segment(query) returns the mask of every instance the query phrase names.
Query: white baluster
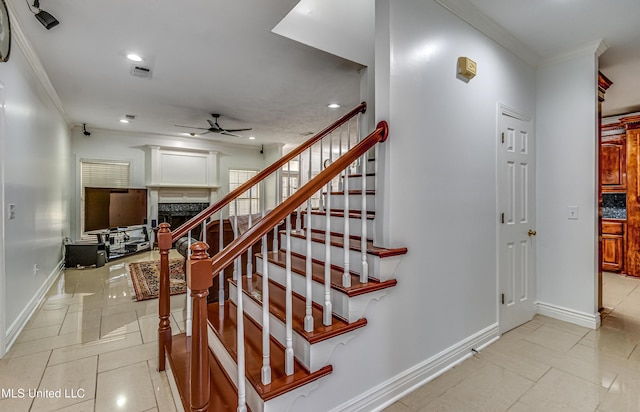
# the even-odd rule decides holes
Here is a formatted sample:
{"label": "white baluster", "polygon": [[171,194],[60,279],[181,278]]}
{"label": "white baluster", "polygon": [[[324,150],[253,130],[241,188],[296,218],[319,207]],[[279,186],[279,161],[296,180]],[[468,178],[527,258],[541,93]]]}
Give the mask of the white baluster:
{"label": "white baluster", "polygon": [[[331,228],[330,221],[331,199],[332,184],[330,180],[327,185],[327,192],[325,210],[325,248],[324,271],[324,295],[323,318],[323,324],[329,327],[332,323],[331,281],[331,241],[330,234]],[[332,156],[332,135],[330,135],[330,142],[328,164],[324,166],[327,167],[331,164]]]}
{"label": "white baluster", "polygon": [[[261,369],[261,381],[263,385],[271,384],[270,348],[270,336],[269,295],[269,288],[268,265],[267,259],[268,247],[268,242],[267,235],[262,236],[262,253],[263,257],[262,262],[262,333],[263,359],[263,365]],[[264,219],[265,213],[264,196],[262,196],[261,201],[262,216]],[[264,193],[265,184],[263,180],[262,185],[262,193]]]}
{"label": "white baluster", "polygon": [[286,218],[286,294],[285,298],[286,302],[285,314],[286,322],[286,334],[285,367],[285,371],[286,375],[292,375],[294,371],[294,356],[293,347],[292,324],[292,289],[291,256],[291,222],[289,214]]}
{"label": "white baluster", "polygon": [[362,262],[361,266],[360,283],[368,283],[368,274],[367,251],[367,210],[366,193],[367,189],[366,182],[366,175],[367,153],[362,155],[362,163],[363,164],[361,176],[362,176],[361,192],[362,190],[361,199],[361,258]]}
{"label": "white baluster", "polygon": [[[298,175],[297,179],[296,192],[303,186],[302,179],[302,154],[298,154]],[[301,214],[302,208],[302,204],[300,204],[297,209],[296,230],[297,233],[301,233],[300,232],[302,228]]]}
{"label": "white baluster", "polygon": [[[281,186],[281,181],[278,176],[279,176],[279,174],[277,170],[276,170],[274,174],[275,180],[275,184],[276,196],[275,201],[274,208],[279,205],[279,193],[280,193],[279,189]],[[278,226],[277,224],[274,228],[273,239],[273,252],[276,253],[278,252],[279,235],[278,232]]]}
{"label": "white baluster", "polygon": [[[320,139],[320,157],[319,172],[322,172],[323,168],[323,145],[324,139]],[[324,205],[326,201],[322,195],[321,191],[320,190],[319,207],[319,211],[324,211]]]}
{"label": "white baluster", "polygon": [[[304,329],[307,333],[313,331],[314,327],[314,320],[312,314],[312,257],[311,226],[311,212],[312,210],[310,197],[307,201],[307,209],[305,217],[306,241],[306,263],[305,267],[306,281],[306,290],[305,295],[306,299],[305,308]],[[309,154],[308,181],[310,181],[312,173],[311,168],[311,148]]]}
{"label": "white baluster", "polygon": [[[247,252],[247,278],[250,279],[252,278],[253,267],[252,258],[252,245],[250,245]],[[252,195],[253,187],[249,189],[249,211],[248,224],[248,228],[252,228]]]}
{"label": "white baluster", "polygon": [[[349,190],[349,165],[344,171],[343,185],[344,201],[343,215],[344,215],[343,245],[344,270],[342,278],[342,285],[345,287],[351,287],[350,260],[350,235],[349,212],[349,198],[348,194]],[[347,151],[350,147],[350,136],[351,132],[350,127],[350,121],[347,128]],[[341,144],[341,151],[342,149],[342,142]]]}
{"label": "white baluster", "polygon": [[[242,287],[242,280],[239,276],[237,291],[237,317],[236,321],[237,333],[237,356],[238,378],[237,384],[238,396],[238,404],[237,411],[242,412],[246,412],[246,399],[245,376],[245,361],[244,338],[244,327],[243,304],[242,296],[243,292]],[[236,216],[237,214],[237,208],[236,210]]]}
{"label": "white baluster", "polygon": [[[234,234],[234,241],[238,236],[238,219],[237,221],[238,213],[238,203],[236,198],[234,201],[234,226],[233,230]],[[240,258],[234,259],[234,264],[233,279],[237,281],[242,275],[238,272],[241,271],[241,264]]]}
{"label": "white baluster", "polygon": [[207,235],[206,230],[208,218],[207,218],[203,221],[201,231],[202,235],[201,237],[203,242],[206,243],[207,243]]}
{"label": "white baluster", "polygon": [[[192,299],[190,298],[191,294],[191,290],[187,287],[186,299],[185,316],[185,330],[186,336],[192,336],[192,318],[193,308]],[[185,267],[189,264],[190,257],[191,253],[190,245],[191,247],[192,232],[188,230],[187,236],[188,240],[187,255],[185,258],[187,261]]]}
{"label": "white baluster", "polygon": [[[224,305],[224,284],[225,280],[224,269],[219,272],[218,278],[219,288],[218,294],[219,292],[218,300],[219,298],[219,305],[222,306]],[[223,247],[223,239],[224,225],[222,209],[219,212],[219,244],[218,253],[222,251]]]}

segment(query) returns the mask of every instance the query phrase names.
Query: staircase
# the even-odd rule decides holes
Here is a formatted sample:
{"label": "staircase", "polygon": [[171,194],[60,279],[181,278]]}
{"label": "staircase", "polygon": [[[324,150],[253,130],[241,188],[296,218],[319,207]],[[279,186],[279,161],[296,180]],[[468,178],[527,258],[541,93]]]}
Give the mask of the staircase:
{"label": "staircase", "polygon": [[[230,411],[279,412],[288,411],[296,399],[321,386],[323,379],[331,379],[331,356],[337,345],[346,345],[367,323],[364,314],[370,302],[381,298],[396,286],[394,272],[406,248],[385,249],[373,246],[372,231],[375,214],[375,164],[366,154],[373,145],[386,139],[386,124],[381,123],[374,132],[351,147],[351,120],[367,109],[364,103],[325,130],[233,192],[173,233],[165,223],[158,232],[161,257],[159,347],[159,370],[166,367],[177,408],[189,411]],[[207,223],[208,219],[252,186],[263,184],[268,175],[283,169],[293,158],[308,166],[308,181],[272,211],[267,212],[242,235],[211,257],[206,254],[208,246],[200,241],[191,246],[187,278],[193,300],[192,334],[171,335],[168,314],[168,253],[172,243],[198,225]],[[234,276],[228,280],[229,292],[225,299],[207,305],[206,300],[213,277],[220,275],[228,265],[234,265]],[[322,172],[312,180],[312,146],[320,144]],[[255,268],[250,266],[243,277],[238,257],[245,253],[256,254]],[[339,139],[340,157],[322,161],[323,148],[331,150]],[[322,209],[312,211],[309,199],[322,190]],[[354,160],[359,160],[361,173],[352,174]],[[268,249],[267,234],[274,236],[273,247]],[[334,190],[331,183],[338,177],[340,190]],[[308,161],[302,159],[308,148]]]}

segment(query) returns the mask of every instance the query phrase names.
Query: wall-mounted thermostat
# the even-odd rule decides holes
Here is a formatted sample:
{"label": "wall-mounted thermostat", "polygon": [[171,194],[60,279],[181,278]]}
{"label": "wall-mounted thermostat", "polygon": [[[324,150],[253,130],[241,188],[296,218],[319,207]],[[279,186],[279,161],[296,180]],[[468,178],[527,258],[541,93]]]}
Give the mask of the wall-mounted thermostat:
{"label": "wall-mounted thermostat", "polygon": [[466,57],[458,57],[458,74],[470,80],[471,78],[475,77],[477,68],[476,62]]}

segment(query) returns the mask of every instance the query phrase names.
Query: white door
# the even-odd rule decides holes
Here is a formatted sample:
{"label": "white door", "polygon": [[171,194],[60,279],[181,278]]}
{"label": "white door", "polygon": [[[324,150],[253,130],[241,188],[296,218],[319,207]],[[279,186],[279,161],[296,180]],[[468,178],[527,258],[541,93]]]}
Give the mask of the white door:
{"label": "white door", "polygon": [[498,296],[500,333],[503,333],[531,320],[534,314],[535,283],[535,142],[530,120],[502,106],[499,113],[500,135],[498,177],[499,228],[498,233]]}

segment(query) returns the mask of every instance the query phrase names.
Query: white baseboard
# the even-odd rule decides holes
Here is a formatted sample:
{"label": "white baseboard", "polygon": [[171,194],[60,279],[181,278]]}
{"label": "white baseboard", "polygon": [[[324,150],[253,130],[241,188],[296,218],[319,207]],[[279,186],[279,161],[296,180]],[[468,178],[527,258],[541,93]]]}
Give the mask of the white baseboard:
{"label": "white baseboard", "polygon": [[[47,292],[58,277],[62,273],[64,266],[64,262],[62,259],[56,266],[20,313],[15,321],[8,327],[6,334],[6,350],[7,353],[31,317],[36,311],[45,298]],[[5,355],[0,353],[0,357]]]}
{"label": "white baseboard", "polygon": [[536,313],[553,318],[575,324],[581,326],[593,329],[599,328],[601,322],[601,318],[599,313],[590,314],[543,302],[536,302],[535,305]]}
{"label": "white baseboard", "polygon": [[401,373],[364,393],[333,409],[332,412],[345,411],[353,412],[360,411],[379,411],[390,405],[418,387],[434,379],[454,366],[472,356],[471,349],[480,350],[499,338],[499,325],[496,323],[457,343],[419,364]]}

